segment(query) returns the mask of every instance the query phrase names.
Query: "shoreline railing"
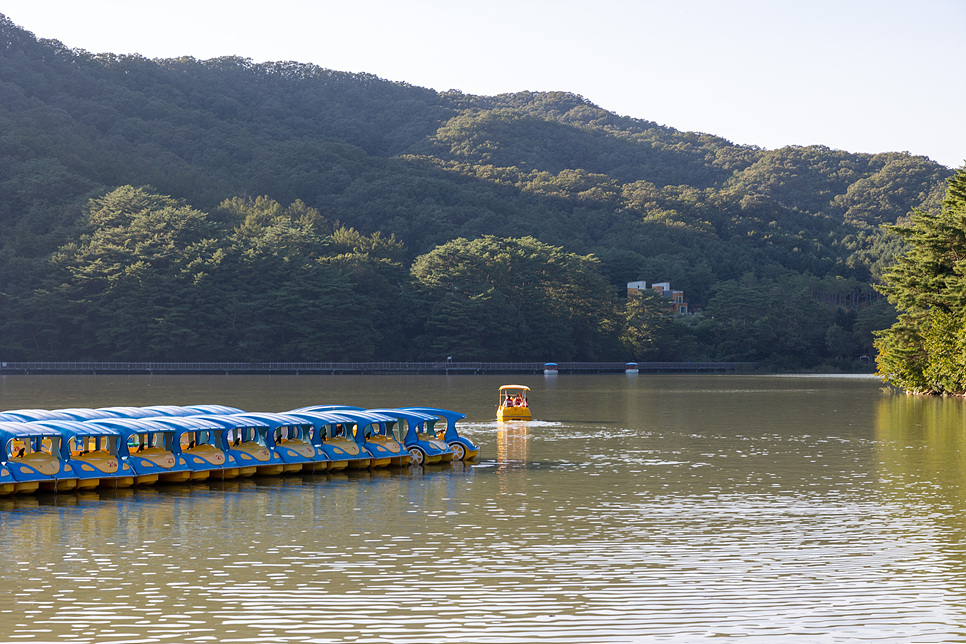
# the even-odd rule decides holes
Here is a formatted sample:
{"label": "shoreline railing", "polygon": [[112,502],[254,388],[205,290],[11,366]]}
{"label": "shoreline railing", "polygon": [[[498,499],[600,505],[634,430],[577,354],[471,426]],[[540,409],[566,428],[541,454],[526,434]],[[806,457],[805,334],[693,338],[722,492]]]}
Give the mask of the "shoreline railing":
{"label": "shoreline railing", "polygon": [[320,375],[367,374],[540,374],[549,372],[547,364],[555,365],[557,374],[626,373],[630,363],[640,373],[696,373],[752,371],[758,368],[757,362],[563,362],[555,363],[533,362],[460,362],[444,360],[429,362],[145,362],[0,362],[0,375],[49,374],[217,374],[258,375],[267,374]]}

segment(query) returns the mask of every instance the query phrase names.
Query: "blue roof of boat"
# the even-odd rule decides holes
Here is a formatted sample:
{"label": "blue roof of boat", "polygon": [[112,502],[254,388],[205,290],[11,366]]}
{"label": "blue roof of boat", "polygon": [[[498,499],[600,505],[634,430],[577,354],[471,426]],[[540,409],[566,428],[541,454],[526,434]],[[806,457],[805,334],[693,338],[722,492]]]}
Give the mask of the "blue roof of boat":
{"label": "blue roof of boat", "polygon": [[0,436],[8,439],[14,437],[61,437],[61,431],[32,422],[0,422]]}
{"label": "blue roof of boat", "polygon": [[194,410],[199,413],[207,415],[230,415],[234,414],[245,413],[245,410],[227,406],[214,404],[203,404],[201,405],[197,405],[185,406],[185,409]]}
{"label": "blue roof of boat", "polygon": [[364,410],[360,411],[352,410],[341,410],[335,413],[338,413],[347,416],[357,422],[360,420],[371,422],[389,422],[396,421],[397,418],[382,412],[381,410]]}
{"label": "blue roof of boat", "polygon": [[153,412],[155,416],[178,417],[196,415],[196,411],[187,409],[184,407],[172,405],[160,405],[156,406],[152,406],[142,407],[143,410]]}
{"label": "blue roof of boat", "polygon": [[106,418],[94,420],[84,422],[99,426],[114,427],[121,429],[122,433],[128,434],[133,433],[146,433],[151,432],[172,433],[176,431],[174,427],[158,422],[154,418],[150,419],[138,418]]}
{"label": "blue roof of boat", "polygon": [[75,421],[53,420],[51,421],[37,421],[28,424],[31,425],[39,425],[56,429],[65,437],[106,435],[115,436],[120,436],[120,429],[101,426],[81,421]]}
{"label": "blue roof of boat", "polygon": [[240,418],[248,418],[260,421],[271,427],[276,427],[290,425],[303,425],[308,424],[303,419],[296,416],[283,413],[259,412],[251,413],[247,413],[234,415]]}
{"label": "blue roof of boat", "polygon": [[237,415],[213,415],[209,416],[196,416],[190,418],[202,418],[208,422],[216,424],[222,428],[228,429],[235,428],[266,427],[271,426],[265,421],[257,420]]}
{"label": "blue roof of boat", "polygon": [[66,414],[77,420],[89,420],[101,418],[117,418],[121,416],[113,412],[102,410],[87,408],[67,408],[65,409],[53,410],[61,413]]}
{"label": "blue roof of boat", "polygon": [[104,411],[114,413],[120,418],[148,418],[157,416],[157,414],[137,407],[131,407],[122,406],[118,407],[109,407],[97,409],[99,411]]}
{"label": "blue roof of boat", "polygon": [[322,421],[320,424],[342,423],[350,423],[354,420],[341,412],[331,411],[291,411],[284,414],[301,418]]}
{"label": "blue roof of boat", "polygon": [[27,422],[41,420],[73,420],[73,417],[65,413],[54,411],[39,409],[22,409],[18,410],[9,410],[4,412],[5,415],[20,418]]}
{"label": "blue roof of boat", "polygon": [[225,427],[211,419],[213,417],[203,416],[173,417],[160,417],[150,419],[151,421],[166,424],[181,429],[194,430],[221,429]]}
{"label": "blue roof of boat", "polygon": [[445,409],[428,407],[406,407],[402,410],[414,411],[431,414],[442,417],[449,421],[455,422],[462,419],[466,418],[466,415],[460,412]]}
{"label": "blue roof of boat", "polygon": [[430,420],[438,420],[438,416],[413,409],[391,409],[387,408],[385,409],[377,409],[369,411],[391,416],[395,419],[402,418],[408,421],[424,422]]}
{"label": "blue roof of boat", "polygon": [[315,406],[311,406],[290,410],[290,412],[317,412],[340,411],[345,411],[349,410],[358,411],[364,411],[364,408],[351,406],[339,405],[317,405]]}

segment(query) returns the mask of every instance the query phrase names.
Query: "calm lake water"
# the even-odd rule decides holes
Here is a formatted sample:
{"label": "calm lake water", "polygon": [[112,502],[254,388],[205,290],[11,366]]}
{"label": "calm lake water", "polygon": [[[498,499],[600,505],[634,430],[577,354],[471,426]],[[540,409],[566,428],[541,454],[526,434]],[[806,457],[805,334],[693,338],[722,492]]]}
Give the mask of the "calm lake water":
{"label": "calm lake water", "polygon": [[[0,378],[0,409],[215,403],[262,411],[278,411],[311,404],[343,403],[369,407],[423,405],[448,407],[468,414],[462,431],[483,447],[477,464],[357,475],[298,477],[150,489],[122,494],[46,495],[0,501],[0,642],[180,642],[547,642],[551,643],[692,642],[731,637],[753,642],[966,642],[966,400],[893,396],[868,377],[652,376],[563,376],[455,376],[264,376],[20,376]],[[498,385],[518,381],[531,387],[535,422],[498,424],[494,420]]]}

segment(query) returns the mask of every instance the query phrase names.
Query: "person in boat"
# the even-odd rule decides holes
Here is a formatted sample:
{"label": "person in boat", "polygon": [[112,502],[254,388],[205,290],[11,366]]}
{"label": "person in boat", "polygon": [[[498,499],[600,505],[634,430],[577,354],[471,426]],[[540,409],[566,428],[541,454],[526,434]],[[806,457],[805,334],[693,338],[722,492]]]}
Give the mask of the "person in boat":
{"label": "person in boat", "polygon": [[519,407],[524,407],[525,405],[524,401],[521,394],[517,394],[517,395],[514,401],[514,406]]}
{"label": "person in boat", "polygon": [[507,392],[506,397],[504,404],[505,407],[513,407],[514,405],[514,401],[511,394]]}

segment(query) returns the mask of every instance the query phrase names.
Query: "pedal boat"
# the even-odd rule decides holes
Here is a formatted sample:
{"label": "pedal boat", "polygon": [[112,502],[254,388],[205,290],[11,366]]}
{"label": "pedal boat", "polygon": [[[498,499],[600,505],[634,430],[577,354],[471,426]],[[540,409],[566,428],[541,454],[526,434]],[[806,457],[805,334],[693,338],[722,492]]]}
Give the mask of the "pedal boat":
{"label": "pedal boat", "polygon": [[219,424],[198,416],[171,416],[154,418],[152,421],[173,427],[175,431],[171,450],[179,457],[183,457],[191,473],[189,480],[199,482],[211,478],[221,480],[235,478],[239,475],[238,467],[223,448],[217,445],[216,432],[224,429]]}
{"label": "pedal boat", "polygon": [[78,479],[71,465],[61,452],[61,444],[64,439],[59,430],[31,422],[21,423],[9,422],[0,422],[0,459],[3,469],[8,470],[15,483],[12,493],[17,494],[31,493],[36,491],[69,492],[76,490]]}
{"label": "pedal boat", "polygon": [[412,465],[426,465],[453,461],[454,454],[451,448],[437,436],[434,426],[438,419],[435,415],[400,409],[392,409],[384,408],[371,411],[394,418],[398,424],[403,443],[410,455]]}
{"label": "pedal boat", "polygon": [[[325,452],[329,459],[331,469],[345,469],[356,470],[367,469],[371,466],[372,456],[364,446],[364,441],[357,441],[353,431],[355,421],[341,412],[348,411],[364,411],[360,408],[347,406],[326,405],[301,408],[284,413],[288,415],[307,418],[313,425],[313,443]],[[336,463],[346,463],[340,467]]]}
{"label": "pedal boat", "polygon": [[392,426],[396,421],[393,417],[383,414],[375,413],[371,411],[344,410],[336,413],[350,419],[353,424],[351,434],[358,444],[371,455],[370,467],[376,468],[407,465],[411,462],[411,458],[402,441],[398,440],[392,430]]}
{"label": "pedal boat", "polygon": [[173,445],[175,428],[152,419],[136,418],[106,418],[86,422],[103,427],[117,428],[121,433],[121,440],[119,452],[123,461],[127,462],[135,473],[135,486],[146,485],[157,483],[183,483],[190,480],[191,472],[183,455],[175,454]]}
{"label": "pedal boat", "polygon": [[225,439],[230,441],[230,453],[235,455],[241,468],[240,474],[244,476],[248,469],[254,467],[253,476],[280,476],[284,471],[284,463],[279,454],[275,452],[269,442],[270,427],[265,422],[237,415],[214,417],[215,421],[237,423],[235,427],[224,435]]}
{"label": "pedal boat", "polygon": [[[239,476],[278,476],[286,472],[286,467],[289,466],[288,471],[295,471],[277,450],[273,437],[272,423],[254,414],[243,413],[208,417],[210,421],[222,424],[229,430],[220,436],[219,444],[227,448],[228,453],[235,458],[240,468]],[[247,473],[253,468],[252,474]]]}
{"label": "pedal boat", "polygon": [[[531,420],[531,414],[527,398],[529,387],[521,385],[504,385],[499,388],[499,394],[497,416],[497,421],[512,420]],[[518,404],[514,401],[518,394],[522,401]]]}
{"label": "pedal boat", "polygon": [[285,412],[286,415],[297,417],[312,425],[309,431],[309,438],[313,445],[326,456],[326,468],[329,472],[350,469],[363,469],[368,466],[371,461],[371,456],[367,450],[360,448],[359,444],[347,435],[346,428],[352,426],[352,419],[334,412],[317,412],[301,411],[299,412]]}
{"label": "pedal boat", "polygon": [[268,431],[263,434],[266,447],[278,455],[283,465],[283,473],[326,471],[326,456],[314,446],[309,437],[310,423],[298,417],[285,414],[266,412],[234,414],[232,418],[249,419],[267,427]]}
{"label": "pedal boat", "polygon": [[114,428],[104,427],[81,421],[38,421],[38,423],[58,430],[62,434],[61,451],[62,457],[67,459],[78,478],[78,491],[98,488],[122,489],[132,487],[135,482],[134,472],[129,464],[121,459],[119,452],[122,432]]}
{"label": "pedal boat", "polygon": [[[250,419],[239,418],[233,415],[192,416],[220,427],[214,430],[214,445],[225,452],[229,469],[237,468],[237,478],[245,478],[260,475],[274,476],[281,473],[281,458],[259,442],[259,432]],[[231,478],[231,472],[227,472],[226,478]],[[262,429],[267,432],[267,428]]]}
{"label": "pedal boat", "polygon": [[465,414],[445,409],[425,407],[405,407],[403,411],[413,411],[435,416],[446,422],[446,428],[441,437],[443,441],[447,443],[453,452],[455,461],[476,459],[479,452],[479,447],[467,438],[459,434],[456,425],[457,421],[465,419]]}
{"label": "pedal boat", "polygon": [[398,428],[399,420],[388,414],[367,410],[359,411],[336,412],[348,414],[357,422],[363,421],[362,435],[365,440],[364,446],[372,455],[377,467],[404,467],[412,464],[413,458],[410,454],[403,439],[402,433]]}

